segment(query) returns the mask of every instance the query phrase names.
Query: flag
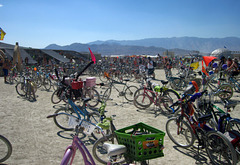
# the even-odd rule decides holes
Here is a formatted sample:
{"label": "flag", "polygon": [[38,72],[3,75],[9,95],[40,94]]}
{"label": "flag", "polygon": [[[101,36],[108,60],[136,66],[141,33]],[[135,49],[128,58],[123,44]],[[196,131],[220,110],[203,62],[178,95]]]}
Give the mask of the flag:
{"label": "flag", "polygon": [[91,56],[93,62],[94,60],[94,65],[96,63],[96,59],[90,48],[89,49]]}
{"label": "flag", "polygon": [[209,76],[204,66],[205,65],[203,59],[202,62],[202,72],[208,76]]}
{"label": "flag", "polygon": [[192,63],[191,62],[190,67],[192,67],[194,71],[195,70],[199,67],[199,62],[194,62],[196,63]]}
{"label": "flag", "polygon": [[0,29],[0,40],[3,40],[5,35],[7,34],[1,29],[3,28],[0,28]]}
{"label": "flag", "polygon": [[208,56],[203,56],[203,59],[206,65],[207,67],[211,61],[217,58],[218,57]]}

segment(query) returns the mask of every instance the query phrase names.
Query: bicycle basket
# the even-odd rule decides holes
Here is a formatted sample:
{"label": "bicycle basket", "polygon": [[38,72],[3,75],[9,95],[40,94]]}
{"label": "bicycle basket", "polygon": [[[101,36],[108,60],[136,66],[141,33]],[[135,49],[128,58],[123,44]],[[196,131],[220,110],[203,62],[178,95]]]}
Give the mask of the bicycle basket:
{"label": "bicycle basket", "polygon": [[134,125],[123,128],[115,131],[119,144],[124,144],[127,148],[126,156],[127,158],[132,160],[133,161],[142,161],[164,156],[163,149],[163,145],[165,133],[162,131],[141,122]]}

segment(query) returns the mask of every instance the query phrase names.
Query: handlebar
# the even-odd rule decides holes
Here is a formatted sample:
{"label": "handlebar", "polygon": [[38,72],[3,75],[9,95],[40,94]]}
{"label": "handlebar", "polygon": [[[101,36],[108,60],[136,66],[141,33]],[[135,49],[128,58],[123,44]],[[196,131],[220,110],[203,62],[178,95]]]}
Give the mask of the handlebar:
{"label": "handlebar", "polygon": [[[186,103],[189,102],[193,102],[198,98],[199,98],[208,91],[206,90],[203,91],[198,93],[196,93],[189,98],[186,102]],[[183,95],[183,97],[179,100],[174,103],[170,106],[168,107],[171,108],[182,103],[183,101],[188,95]]]}

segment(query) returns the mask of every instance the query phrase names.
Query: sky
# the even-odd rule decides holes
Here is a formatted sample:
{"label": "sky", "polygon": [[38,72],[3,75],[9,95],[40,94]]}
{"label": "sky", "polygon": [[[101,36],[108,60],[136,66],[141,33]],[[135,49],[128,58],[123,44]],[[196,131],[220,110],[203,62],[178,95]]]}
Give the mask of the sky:
{"label": "sky", "polygon": [[187,36],[191,37],[210,38],[240,37],[240,0],[66,0],[0,0],[0,26],[6,33],[4,40],[0,42],[11,44],[18,42],[20,46],[36,48],[44,48],[50,44],[57,44],[62,46],[74,43],[87,43],[99,40],[103,41],[110,40],[135,40],[149,38],[161,38],[182,37]]}

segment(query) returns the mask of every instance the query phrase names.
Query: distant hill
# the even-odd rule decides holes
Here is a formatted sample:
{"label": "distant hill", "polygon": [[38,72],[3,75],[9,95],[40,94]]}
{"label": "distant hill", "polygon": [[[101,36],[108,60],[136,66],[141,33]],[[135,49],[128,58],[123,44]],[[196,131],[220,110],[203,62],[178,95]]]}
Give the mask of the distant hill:
{"label": "distant hill", "polygon": [[183,55],[188,54],[194,51],[198,51],[202,53],[210,53],[214,50],[220,48],[227,47],[227,49],[234,51],[240,51],[240,38],[235,37],[217,38],[208,38],[186,37],[174,37],[172,38],[152,38],[137,40],[123,40],[119,41],[117,40],[97,41],[91,42],[87,44],[76,43],[70,44],[72,45],[61,46],[54,44],[48,45],[45,49],[57,49],[74,50],[79,52],[88,51],[88,47],[91,47],[92,51],[100,53],[103,55],[124,54],[130,55],[137,54],[152,54],[154,55],[159,53],[161,54],[166,50],[170,51],[174,51],[176,55]]}

